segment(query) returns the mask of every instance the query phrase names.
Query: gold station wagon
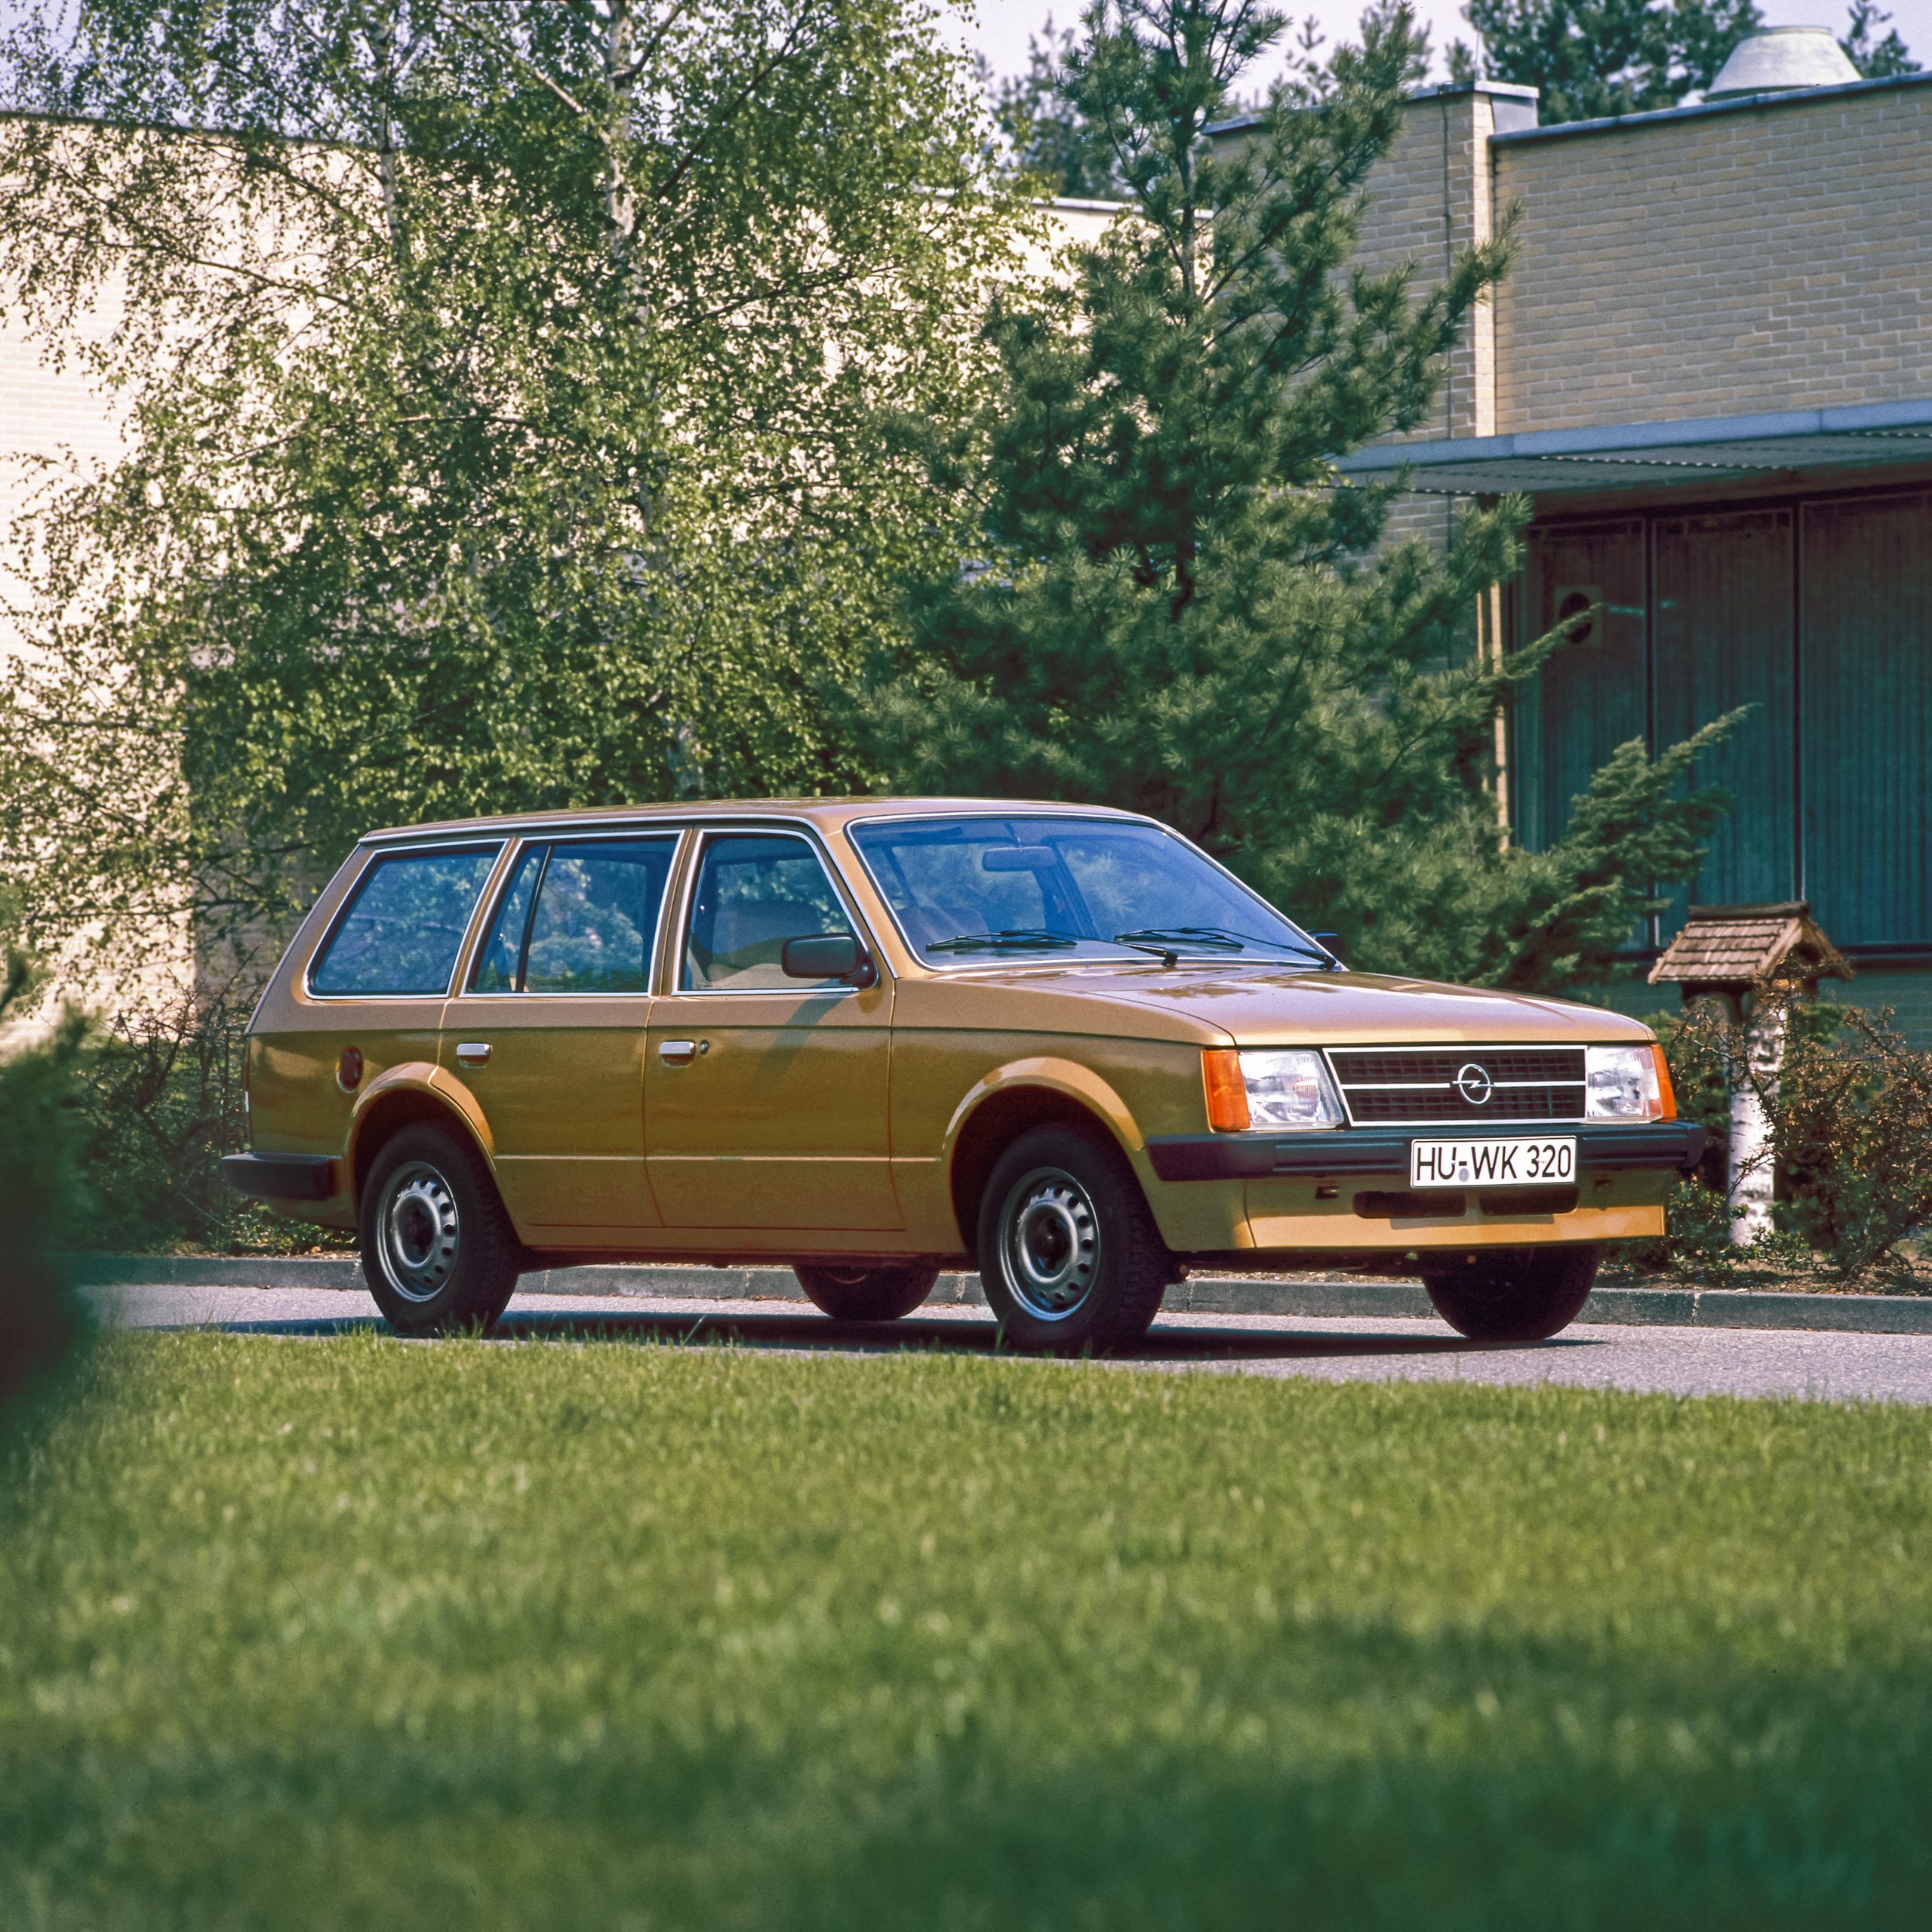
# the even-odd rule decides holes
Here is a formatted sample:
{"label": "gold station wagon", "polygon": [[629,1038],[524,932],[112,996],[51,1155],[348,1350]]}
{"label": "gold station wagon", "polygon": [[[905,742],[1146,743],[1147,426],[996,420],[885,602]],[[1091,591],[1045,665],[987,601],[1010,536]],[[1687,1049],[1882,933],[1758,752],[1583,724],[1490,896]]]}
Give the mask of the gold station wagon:
{"label": "gold station wagon", "polygon": [[885,1321],[918,1307],[944,1267],[975,1267],[1011,1345],[1061,1352],[1131,1345],[1188,1269],[1352,1266],[1419,1270],[1436,1308],[1466,1336],[1521,1340],[1555,1334],[1583,1306],[1605,1241],[1660,1234],[1669,1177],[1699,1157],[1700,1130],[1678,1121],[1661,1052],[1636,1022],[1563,1001],[1358,973],[1171,829],[1122,811],[1052,804],[871,798],[552,814],[377,832],[362,842],[321,895],[268,986],[251,1023],[248,1061],[252,1151],[225,1163],[230,1185],[304,1220],[358,1232],[368,1286],[391,1324],[412,1334],[489,1325],[525,1270],[588,1260],[789,1264],[818,1307],[844,1320]]}

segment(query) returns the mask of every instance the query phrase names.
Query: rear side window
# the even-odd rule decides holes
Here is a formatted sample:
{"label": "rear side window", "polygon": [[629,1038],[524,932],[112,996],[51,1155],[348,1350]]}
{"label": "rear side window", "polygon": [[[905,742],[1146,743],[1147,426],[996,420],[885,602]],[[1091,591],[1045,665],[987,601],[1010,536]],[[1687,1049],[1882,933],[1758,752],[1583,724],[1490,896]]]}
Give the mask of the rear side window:
{"label": "rear side window", "polygon": [[605,839],[566,841],[527,851],[504,893],[472,983],[475,992],[552,995],[648,992],[658,920],[676,842],[675,835],[635,840]]}
{"label": "rear side window", "polygon": [[377,859],[364,874],[343,916],[309,971],[311,992],[324,995],[418,995],[445,994],[476,903],[501,848],[493,847],[413,852]]}

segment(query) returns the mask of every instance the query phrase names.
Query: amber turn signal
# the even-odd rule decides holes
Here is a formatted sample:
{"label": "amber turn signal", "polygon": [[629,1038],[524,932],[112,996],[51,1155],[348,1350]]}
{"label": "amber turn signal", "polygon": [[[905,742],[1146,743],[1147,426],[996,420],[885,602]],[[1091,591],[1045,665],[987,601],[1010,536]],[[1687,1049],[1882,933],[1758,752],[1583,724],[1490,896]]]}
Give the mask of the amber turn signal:
{"label": "amber turn signal", "polygon": [[1660,1102],[1660,1118],[1666,1121],[1677,1118],[1677,1109],[1671,1077],[1664,1051],[1662,1045],[1653,1043],[1651,1051],[1654,1057]]}
{"label": "amber turn signal", "polygon": [[1238,1052],[1232,1049],[1204,1049],[1203,1065],[1208,1124],[1217,1131],[1247,1131],[1251,1126],[1247,1091]]}

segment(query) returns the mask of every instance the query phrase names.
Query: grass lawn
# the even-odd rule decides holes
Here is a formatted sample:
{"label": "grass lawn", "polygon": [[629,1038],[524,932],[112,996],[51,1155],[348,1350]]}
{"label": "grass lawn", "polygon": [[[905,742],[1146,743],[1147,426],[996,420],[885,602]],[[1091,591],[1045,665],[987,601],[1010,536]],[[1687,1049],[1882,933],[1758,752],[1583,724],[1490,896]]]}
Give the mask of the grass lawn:
{"label": "grass lawn", "polygon": [[115,1339],[95,1396],[62,1423],[24,1500],[0,1520],[0,1926],[12,1932],[274,1927],[962,1927],[1923,1926],[1932,1915],[1932,1423],[1914,1411],[1159,1374],[934,1355],[811,1360],[615,1344],[507,1347],[183,1336]]}

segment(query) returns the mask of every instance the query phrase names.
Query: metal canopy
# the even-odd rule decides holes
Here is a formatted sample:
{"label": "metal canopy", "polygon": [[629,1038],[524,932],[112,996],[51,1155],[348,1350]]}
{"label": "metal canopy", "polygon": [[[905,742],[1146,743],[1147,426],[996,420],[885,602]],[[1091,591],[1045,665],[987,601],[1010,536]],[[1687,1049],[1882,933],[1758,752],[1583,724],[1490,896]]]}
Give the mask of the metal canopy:
{"label": "metal canopy", "polygon": [[1353,480],[1386,481],[1406,467],[1410,489],[1427,494],[1487,495],[1519,491],[1533,494],[1743,481],[1799,469],[1848,469],[1932,460],[1932,399],[1844,408],[1527,432],[1491,437],[1381,445],[1339,460],[1337,470]]}

